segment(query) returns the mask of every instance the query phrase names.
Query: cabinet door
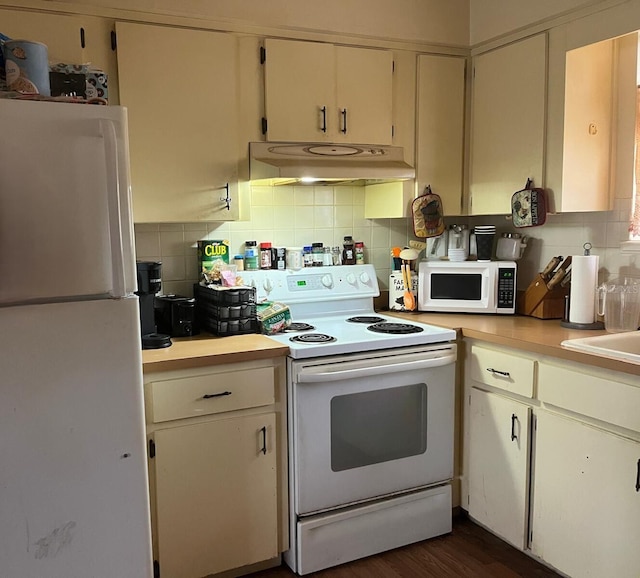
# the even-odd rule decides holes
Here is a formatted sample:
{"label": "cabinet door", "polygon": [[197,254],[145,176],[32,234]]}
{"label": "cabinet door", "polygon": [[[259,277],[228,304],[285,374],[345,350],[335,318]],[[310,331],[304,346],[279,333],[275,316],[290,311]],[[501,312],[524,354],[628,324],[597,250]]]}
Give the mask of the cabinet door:
{"label": "cabinet door", "polygon": [[442,198],[445,215],[458,215],[462,214],[465,93],[465,58],[422,55],[418,57],[417,140],[417,160],[416,169],[419,192],[429,185]]}
{"label": "cabinet door", "polygon": [[543,179],[546,91],[546,34],[540,34],[478,56],[474,60],[470,173],[471,214],[510,214],[510,198],[514,192],[523,188],[528,178],[533,178],[535,186],[544,186]]}
{"label": "cabinet door", "polygon": [[156,451],[155,468],[157,546],[161,575],[173,578],[197,578],[269,559],[278,555],[275,423],[275,412],[158,430],[154,435]]}
{"label": "cabinet door", "polygon": [[597,577],[637,578],[640,567],[640,552],[638,548],[640,511],[640,494],[638,487],[640,460],[640,443],[629,440],[564,417],[542,411],[538,413],[536,441],[532,523],[532,551],[554,567],[571,576]]}
{"label": "cabinet door", "polygon": [[[238,119],[236,85],[236,39],[229,34],[118,22],[116,26],[118,42],[118,68],[120,88],[120,103],[128,108],[133,209],[134,222],[190,222],[238,219],[237,177],[238,173]],[[227,184],[231,198],[230,209],[225,201]]]}
{"label": "cabinet door", "polygon": [[526,547],[529,480],[530,432],[531,408],[521,403],[472,388],[470,397],[469,474],[469,512],[470,516],[521,550]]}
{"label": "cabinet door", "polygon": [[392,144],[392,102],[393,56],[390,51],[337,46],[336,51],[337,123],[336,140],[340,142],[372,144]]}
{"label": "cabinet door", "polygon": [[0,20],[2,33],[14,39],[24,38],[46,44],[48,49],[48,58],[50,62],[61,62],[75,64],[84,63],[81,41],[81,34],[82,22],[79,17],[39,12],[28,12],[4,9],[0,9]]}
{"label": "cabinet door", "polygon": [[267,137],[269,141],[292,141],[315,142],[331,141],[335,135],[339,119],[335,105],[336,98],[335,85],[335,61],[333,44],[267,39],[265,43],[266,54],[265,71],[265,107],[268,126]]}

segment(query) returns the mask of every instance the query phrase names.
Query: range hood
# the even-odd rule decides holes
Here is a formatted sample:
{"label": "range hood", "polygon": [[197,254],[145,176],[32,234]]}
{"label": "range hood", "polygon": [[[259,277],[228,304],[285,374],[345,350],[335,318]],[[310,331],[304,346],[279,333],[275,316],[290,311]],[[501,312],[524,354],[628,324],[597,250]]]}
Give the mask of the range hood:
{"label": "range hood", "polygon": [[402,147],[388,146],[317,143],[292,143],[250,142],[249,147],[250,151],[250,181],[273,185],[290,184],[325,184],[329,185],[352,184],[370,184],[415,179],[415,169],[405,162]]}

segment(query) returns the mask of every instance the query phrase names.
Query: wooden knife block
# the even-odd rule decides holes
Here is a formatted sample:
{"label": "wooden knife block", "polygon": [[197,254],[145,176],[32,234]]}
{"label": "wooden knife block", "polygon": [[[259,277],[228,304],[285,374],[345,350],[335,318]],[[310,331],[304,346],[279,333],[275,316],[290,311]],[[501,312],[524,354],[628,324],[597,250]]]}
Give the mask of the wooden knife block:
{"label": "wooden knife block", "polygon": [[565,297],[568,293],[568,287],[563,287],[557,286],[550,290],[546,287],[546,283],[539,273],[526,291],[518,292],[516,307],[516,313],[523,315],[532,316],[541,319],[560,319],[564,317]]}

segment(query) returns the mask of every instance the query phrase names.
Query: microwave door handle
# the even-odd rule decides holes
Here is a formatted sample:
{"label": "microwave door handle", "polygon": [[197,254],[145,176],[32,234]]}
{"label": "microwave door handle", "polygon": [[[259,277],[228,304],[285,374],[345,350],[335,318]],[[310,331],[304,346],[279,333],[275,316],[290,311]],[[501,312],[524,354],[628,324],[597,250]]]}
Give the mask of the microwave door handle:
{"label": "microwave door handle", "polygon": [[122,215],[120,199],[119,166],[117,138],[115,127],[113,122],[102,118],[99,122],[102,129],[105,145],[106,175],[109,229],[112,259],[112,297],[118,298],[126,296],[124,251],[122,244]]}
{"label": "microwave door handle", "polygon": [[382,374],[395,373],[401,371],[409,371],[419,369],[426,369],[433,368],[455,363],[456,358],[454,354],[447,354],[433,359],[424,359],[400,363],[395,363],[379,366],[369,366],[361,368],[345,369],[341,370],[317,372],[308,372],[302,371],[298,376],[298,382],[303,383],[314,383],[343,380],[353,378],[369,377]]}

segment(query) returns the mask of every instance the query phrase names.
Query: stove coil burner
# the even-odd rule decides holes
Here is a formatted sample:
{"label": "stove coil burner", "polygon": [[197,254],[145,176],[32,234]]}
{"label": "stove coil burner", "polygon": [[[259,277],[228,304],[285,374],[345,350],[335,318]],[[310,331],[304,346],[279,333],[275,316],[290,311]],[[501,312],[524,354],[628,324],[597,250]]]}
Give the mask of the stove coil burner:
{"label": "stove coil burner", "polygon": [[347,322],[356,323],[369,324],[380,323],[384,321],[384,318],[376,316],[354,316],[356,317],[351,317],[346,320]]}
{"label": "stove coil burner", "polygon": [[367,329],[374,332],[388,334],[405,334],[418,333],[423,331],[423,328],[414,325],[403,323],[386,322],[382,323],[378,323],[368,326]]}
{"label": "stove coil burner", "polygon": [[307,334],[296,335],[290,338],[290,341],[297,343],[310,344],[318,344],[335,342],[336,338],[332,336],[324,334],[310,333],[305,333]]}
{"label": "stove coil burner", "polygon": [[289,332],[306,331],[315,329],[315,327],[307,323],[301,322],[292,322],[289,326],[285,328],[284,332]]}

